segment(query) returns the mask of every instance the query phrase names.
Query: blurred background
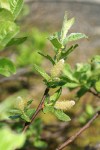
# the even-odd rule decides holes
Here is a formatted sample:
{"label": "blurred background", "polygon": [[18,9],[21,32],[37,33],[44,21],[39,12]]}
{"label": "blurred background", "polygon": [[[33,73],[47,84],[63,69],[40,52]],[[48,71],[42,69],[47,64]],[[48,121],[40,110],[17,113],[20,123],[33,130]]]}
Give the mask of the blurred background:
{"label": "blurred background", "polygon": [[[22,35],[28,37],[26,42],[18,46],[14,46],[4,50],[5,51],[0,51],[0,56],[5,56],[10,58],[14,62],[17,67],[17,74],[7,78],[0,75],[0,102],[1,100],[0,109],[0,120],[4,120],[8,119],[8,110],[13,104],[17,96],[22,96],[26,98],[30,98],[34,99],[33,106],[37,106],[42,96],[45,87],[42,79],[36,72],[33,67],[33,64],[37,64],[45,68],[46,71],[49,72],[51,66],[48,61],[42,58],[38,53],[40,50],[41,52],[53,55],[52,47],[47,39],[48,35],[60,30],[62,25],[63,17],[65,12],[67,10],[69,18],[75,17],[75,23],[69,32],[78,32],[85,33],[89,37],[88,41],[83,39],[78,42],[79,46],[72,54],[68,60],[72,67],[74,67],[75,63],[88,62],[90,58],[97,54],[100,54],[100,0],[25,0],[25,4],[23,9],[18,19],[17,18],[17,22],[21,27]],[[80,101],[75,105],[75,107],[68,112],[72,119],[72,121],[67,123],[60,122],[51,114],[46,114],[41,113],[36,120],[34,125],[31,128],[28,134],[31,137],[27,142],[22,149],[25,150],[33,150],[43,149],[54,150],[58,145],[64,141],[73,134],[90,119],[96,108],[100,107],[99,99],[88,93],[82,97]],[[80,135],[73,143],[63,150],[100,150],[100,121],[98,118],[92,125],[89,129]],[[64,89],[61,99],[67,99],[74,93],[67,90],[68,89]],[[40,145],[34,142],[34,136],[39,136],[45,142]],[[11,124],[11,128],[16,129],[15,124]],[[21,125],[17,123],[17,129]],[[0,126],[2,126],[1,122]]]}

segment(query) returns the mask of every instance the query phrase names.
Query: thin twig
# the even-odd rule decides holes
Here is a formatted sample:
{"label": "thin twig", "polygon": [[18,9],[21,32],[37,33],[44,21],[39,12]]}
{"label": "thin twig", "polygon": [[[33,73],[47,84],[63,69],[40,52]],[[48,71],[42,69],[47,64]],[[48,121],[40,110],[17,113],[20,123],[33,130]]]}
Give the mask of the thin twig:
{"label": "thin twig", "polygon": [[92,122],[100,115],[100,111],[96,113],[86,124],[87,125],[85,125],[75,134],[62,144],[55,150],[61,150],[71,143],[84,131],[88,128],[89,128]]}
{"label": "thin twig", "polygon": [[93,95],[99,98],[100,98],[100,95],[97,93],[96,93],[90,89],[88,92],[92,93]]}
{"label": "thin twig", "polygon": [[45,98],[47,97],[49,90],[49,88],[46,88],[46,89],[40,102],[36,110],[31,119],[31,122],[30,123],[26,122],[23,129],[23,134],[27,129],[27,127],[28,129],[30,125],[31,125],[38,114],[43,108]]}

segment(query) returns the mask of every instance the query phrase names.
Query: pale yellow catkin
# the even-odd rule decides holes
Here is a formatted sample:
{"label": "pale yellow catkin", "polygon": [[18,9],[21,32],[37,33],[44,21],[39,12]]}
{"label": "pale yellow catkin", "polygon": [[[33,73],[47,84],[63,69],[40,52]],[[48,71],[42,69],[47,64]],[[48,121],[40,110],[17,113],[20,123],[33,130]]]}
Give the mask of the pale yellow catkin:
{"label": "pale yellow catkin", "polygon": [[22,97],[18,96],[16,102],[15,107],[18,109],[23,111],[25,107],[26,103],[26,102]]}
{"label": "pale yellow catkin", "polygon": [[54,106],[54,108],[62,110],[66,111],[64,110],[69,110],[71,108],[75,105],[75,101],[73,100],[69,100],[65,101],[66,100],[62,101],[57,101]]}
{"label": "pale yellow catkin", "polygon": [[62,69],[63,71],[64,63],[64,59],[61,59],[60,61],[55,64],[51,70],[51,76],[54,77],[59,77],[59,74],[60,76]]}

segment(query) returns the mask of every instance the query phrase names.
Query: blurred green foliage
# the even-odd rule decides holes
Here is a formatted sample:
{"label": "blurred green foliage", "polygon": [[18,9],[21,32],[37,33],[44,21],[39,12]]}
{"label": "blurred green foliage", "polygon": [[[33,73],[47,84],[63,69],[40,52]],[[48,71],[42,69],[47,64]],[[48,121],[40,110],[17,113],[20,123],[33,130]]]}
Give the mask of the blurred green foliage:
{"label": "blurred green foliage", "polygon": [[36,118],[35,122],[33,123],[35,124],[31,124],[33,125],[29,127],[29,129],[26,134],[27,134],[27,139],[30,139],[30,137],[35,137],[29,141],[33,144],[34,148],[35,147],[38,149],[46,149],[48,145],[47,144],[44,140],[41,139],[41,135],[43,130],[43,123],[41,118]]}
{"label": "blurred green foliage", "polygon": [[31,66],[35,63],[40,65],[42,60],[42,57],[37,53],[41,51],[44,52],[44,50],[43,50],[46,45],[46,39],[48,34],[45,32],[41,32],[36,28],[31,28],[33,29],[29,29],[25,35],[27,37],[27,41],[22,44],[17,46],[16,49],[17,49],[16,52],[17,56],[16,54],[16,62],[15,62],[18,68],[19,67]]}
{"label": "blurred green foliage", "polygon": [[0,138],[1,136],[0,143],[0,150],[13,150],[19,148],[21,148],[23,145],[26,139],[25,135],[23,134],[17,134],[12,131],[10,131],[12,130],[7,127],[3,127],[5,128],[1,128],[0,131]]}
{"label": "blurred green foliage", "polygon": [[[43,81],[47,87],[51,89],[53,88],[57,88],[54,94],[50,95],[48,93],[44,103],[44,107],[43,112],[45,113],[50,112],[54,114],[59,120],[64,121],[69,121],[71,120],[67,111],[69,109],[75,104],[75,100],[80,99],[80,98],[92,88],[98,94],[100,91],[100,56],[98,55],[93,57],[90,62],[85,64],[81,63],[76,65],[73,70],[70,65],[65,62],[71,53],[77,48],[78,44],[74,44],[70,48],[67,43],[78,40],[82,38],[87,38],[86,34],[80,33],[72,33],[68,35],[68,31],[74,22],[74,18],[68,20],[67,14],[65,14],[63,23],[61,31],[55,33],[48,38],[51,43],[52,43],[54,50],[55,55],[52,57],[49,55],[45,55],[43,50],[45,47],[46,38],[48,34],[40,32],[37,28],[29,29],[24,35],[24,37],[15,37],[18,32],[19,32],[19,28],[15,21],[16,18],[21,10],[23,6],[23,0],[18,0],[14,1],[12,0],[4,1],[6,0],[1,0],[0,5],[0,36],[0,49],[3,50],[3,48],[15,45],[15,62],[17,67],[20,68],[20,67],[33,66],[35,63],[34,67],[44,79]],[[19,132],[23,123],[31,123],[31,118],[34,114],[36,109],[32,107],[33,100],[28,99],[21,97],[21,93],[19,93],[20,96],[16,99],[15,97],[11,97],[6,100],[0,104],[0,113],[1,111],[0,117],[1,121],[0,126],[3,127],[2,121],[8,121],[11,119],[15,121],[11,127],[12,128]],[[17,134],[13,133],[10,129],[6,128],[0,128],[0,136],[3,137],[0,144],[0,149],[5,150],[12,150],[17,148],[21,148],[24,144],[25,140],[25,134]],[[34,146],[38,149],[46,149],[48,145],[46,142],[41,139],[41,136],[43,128],[41,118],[36,119],[32,125],[26,133],[28,144],[31,143],[32,147]],[[10,76],[10,74],[15,73],[15,68],[13,63],[9,60],[5,58],[0,58],[0,73],[6,76]],[[59,100],[60,95],[61,96],[63,87],[68,89],[73,90],[78,88],[78,92],[76,92],[75,97],[73,97],[74,100],[62,100],[62,104]],[[85,111],[79,119],[80,123],[84,124],[88,120],[91,118],[95,111],[91,105],[86,105]],[[45,72],[42,68],[38,66],[42,63],[42,59],[41,55],[50,61],[53,65],[49,74]],[[8,113],[10,111],[11,114],[8,120]],[[15,102],[16,107],[12,108]],[[22,13],[28,13],[28,8],[27,11]],[[27,41],[24,43],[22,42]],[[21,126],[18,125],[21,124]]]}

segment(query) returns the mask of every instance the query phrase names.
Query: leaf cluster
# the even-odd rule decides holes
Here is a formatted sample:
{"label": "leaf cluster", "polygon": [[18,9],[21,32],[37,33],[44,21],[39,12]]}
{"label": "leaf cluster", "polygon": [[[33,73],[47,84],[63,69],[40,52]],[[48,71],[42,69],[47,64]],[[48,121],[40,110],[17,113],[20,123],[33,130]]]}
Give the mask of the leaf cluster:
{"label": "leaf cluster", "polygon": [[69,47],[68,48],[68,44],[69,42],[78,40],[82,38],[87,38],[87,36],[85,34],[81,33],[72,33],[68,35],[68,32],[70,28],[73,24],[74,22],[74,18],[68,20],[67,14],[65,13],[63,24],[60,32],[57,32],[50,36],[49,36],[48,40],[52,43],[53,47],[53,49],[55,53],[54,57],[49,56],[51,55],[46,55],[42,53],[38,53],[47,59],[52,63],[52,67],[49,74],[44,71],[43,69],[36,65],[34,65],[35,68],[38,72],[44,79],[44,82],[48,88],[58,88],[58,89],[53,96],[49,96],[47,97],[44,109],[44,113],[48,112],[52,112],[57,118],[63,121],[69,121],[70,119],[71,118],[64,113],[63,110],[55,108],[55,104],[61,94],[61,89],[64,87],[69,88],[70,90],[78,88],[79,89],[77,93],[76,94],[75,99],[78,98],[78,99],[82,96],[92,88],[96,90],[97,93],[100,92],[100,57],[99,55],[92,58],[90,62],[89,63],[81,64],[82,63],[76,64],[76,65],[74,69],[72,69],[70,65],[66,63],[65,62],[69,56],[70,52],[71,53],[77,48],[78,44],[75,44]]}
{"label": "leaf cluster", "polygon": [[10,110],[11,115],[10,118],[13,119],[21,119],[27,122],[31,122],[31,118],[35,111],[35,109],[31,108],[30,109],[31,103],[34,101],[32,100],[27,100],[21,97],[18,97],[16,100],[15,108]]}
{"label": "leaf cluster", "polygon": [[[8,1],[1,0],[0,3],[0,51],[1,51],[5,48],[9,46],[10,46],[22,43],[23,42],[26,40],[26,37],[16,38],[15,37],[19,32],[20,31],[20,27],[15,23],[16,19],[20,12],[23,6],[23,0],[15,0],[17,1],[11,0],[6,0]],[[16,72],[15,66],[12,61],[5,58],[0,57],[0,74],[1,74],[8,77],[9,76],[14,73]]]}

